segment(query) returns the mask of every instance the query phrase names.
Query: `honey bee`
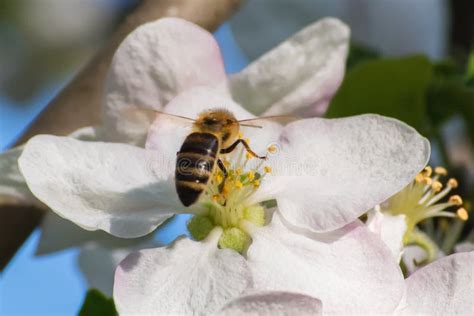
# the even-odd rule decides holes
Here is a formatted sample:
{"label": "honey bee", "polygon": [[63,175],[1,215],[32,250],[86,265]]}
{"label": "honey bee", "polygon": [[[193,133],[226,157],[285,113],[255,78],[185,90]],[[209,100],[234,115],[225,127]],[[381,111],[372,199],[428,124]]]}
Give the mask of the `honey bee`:
{"label": "honey bee", "polygon": [[[186,137],[177,155],[175,175],[176,190],[180,200],[185,207],[194,204],[199,198],[202,192],[204,191],[216,165],[223,172],[223,179],[217,188],[222,191],[228,174],[220,155],[228,154],[235,150],[239,144],[242,144],[249,154],[259,159],[266,159],[266,156],[260,156],[255,153],[244,139],[239,138],[240,127],[241,123],[229,111],[220,109],[214,109],[200,114],[193,124],[194,131]],[[189,167],[183,170],[182,166],[189,163]],[[259,127],[255,125],[246,125],[244,126]]]}
{"label": "honey bee", "polygon": [[223,174],[223,178],[221,182],[218,186],[219,191],[222,192],[228,174],[225,166],[220,156],[233,152],[240,143],[250,155],[256,158],[264,160],[267,156],[261,156],[254,152],[246,141],[239,137],[241,126],[257,128],[263,128],[259,125],[247,124],[260,120],[266,120],[291,121],[297,118],[289,116],[272,116],[243,120],[238,121],[231,112],[224,109],[212,109],[202,113],[195,119],[152,110],[152,112],[180,119],[191,121],[193,125],[193,130],[185,139],[180,149],[177,153],[175,172],[175,185],[177,194],[182,204],[187,207],[195,203],[206,188],[210,179],[214,172],[216,167],[220,169]]}

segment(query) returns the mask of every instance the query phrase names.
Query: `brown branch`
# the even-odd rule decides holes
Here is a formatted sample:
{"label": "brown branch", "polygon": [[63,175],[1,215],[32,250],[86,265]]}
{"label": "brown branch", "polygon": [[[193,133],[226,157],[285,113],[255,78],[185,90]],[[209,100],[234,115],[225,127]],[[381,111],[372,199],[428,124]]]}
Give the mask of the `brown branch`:
{"label": "brown branch", "polygon": [[[195,23],[208,30],[213,31],[233,14],[240,4],[240,0],[143,0],[141,4],[122,22],[106,44],[91,61],[50,103],[21,138],[17,144],[24,143],[34,135],[42,134],[66,135],[81,127],[101,124],[101,102],[107,70],[115,51],[124,38],[139,25],[166,16],[174,16],[183,18]],[[35,207],[0,204],[0,213],[2,217],[0,221],[0,271],[7,264],[16,251],[40,222],[43,212]]]}

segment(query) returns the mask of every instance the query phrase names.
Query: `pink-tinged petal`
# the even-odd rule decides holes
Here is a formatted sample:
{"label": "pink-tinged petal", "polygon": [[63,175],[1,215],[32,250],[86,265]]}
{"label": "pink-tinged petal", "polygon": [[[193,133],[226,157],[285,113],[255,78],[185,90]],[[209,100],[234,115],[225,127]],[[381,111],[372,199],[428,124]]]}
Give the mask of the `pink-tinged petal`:
{"label": "pink-tinged petal", "polygon": [[270,224],[261,228],[248,225],[253,240],[248,250],[247,256],[257,290],[284,291],[296,292],[321,299],[325,313],[347,314],[384,313],[392,312],[400,302],[404,291],[404,280],[399,268],[388,248],[361,223],[356,222],[332,233],[318,234],[292,229],[275,213]]}
{"label": "pink-tinged petal", "polygon": [[114,299],[119,315],[135,315],[140,314],[161,315],[165,314],[192,315],[207,315],[216,311],[229,300],[239,296],[252,285],[251,273],[244,258],[235,251],[228,249],[218,249],[217,244],[222,229],[216,228],[204,242],[198,242],[183,238],[177,240],[171,246],[139,251],[128,256],[119,266],[116,271],[114,289]]}
{"label": "pink-tinged petal", "polygon": [[403,249],[403,238],[407,228],[404,214],[395,216],[383,213],[379,209],[374,209],[368,212],[368,218],[366,224],[369,230],[378,235],[391,251],[395,260],[399,262],[401,258]]}
{"label": "pink-tinged petal", "polygon": [[314,118],[297,121],[285,127],[279,141],[280,151],[267,162],[275,169],[270,176],[266,178],[262,186],[268,186],[273,189],[268,191],[267,196],[258,196],[258,191],[255,198],[268,198],[271,193],[277,199],[279,212],[293,225],[320,232],[339,228],[351,222],[368,210],[381,203],[405,187],[426,164],[430,153],[430,143],[407,124],[394,119],[371,114],[338,119],[326,119]]}
{"label": "pink-tinged petal", "polygon": [[329,100],[338,88],[344,75],[350,32],[345,24],[334,18],[325,18],[307,27],[258,59],[241,72],[231,76],[229,85],[234,99],[258,114],[272,115],[294,113],[304,113],[321,114],[327,106]]}
{"label": "pink-tinged petal", "polygon": [[193,23],[177,18],[164,18],[140,26],[128,36],[120,46],[114,56],[109,72],[104,103],[104,121],[108,138],[115,141],[127,141],[137,144],[143,144],[150,121],[148,115],[126,112],[122,111],[127,108],[134,107],[160,110],[167,103],[179,93],[196,86],[205,85],[215,85],[223,82],[226,78],[222,59],[218,45],[211,34]]}
{"label": "pink-tinged petal", "polygon": [[81,249],[78,258],[78,265],[87,282],[89,288],[95,288],[111,297],[113,288],[115,271],[119,264],[132,252],[147,248],[152,248],[161,246],[159,243],[153,240],[153,236],[149,235],[145,237],[131,240],[127,238],[128,244],[124,243],[122,239],[114,238],[120,242],[114,243],[102,242],[90,242]]}
{"label": "pink-tinged petal", "polygon": [[222,316],[246,315],[251,316],[261,316],[306,315],[322,315],[322,306],[321,301],[316,298],[298,293],[270,291],[266,291],[262,292],[258,292],[242,296],[226,304],[216,315]]}
{"label": "pink-tinged petal", "polygon": [[406,280],[407,286],[407,300],[408,306],[404,314],[411,315],[472,315],[474,311],[474,252],[455,254],[439,259],[415,272]]}
{"label": "pink-tinged petal", "polygon": [[181,208],[175,190],[172,176],[174,169],[173,153],[156,153],[129,145],[97,142],[85,142],[66,137],[41,135],[33,138],[27,143],[19,160],[19,167],[32,193],[55,212],[61,216],[88,230],[103,230],[118,237],[131,238],[146,235]]}

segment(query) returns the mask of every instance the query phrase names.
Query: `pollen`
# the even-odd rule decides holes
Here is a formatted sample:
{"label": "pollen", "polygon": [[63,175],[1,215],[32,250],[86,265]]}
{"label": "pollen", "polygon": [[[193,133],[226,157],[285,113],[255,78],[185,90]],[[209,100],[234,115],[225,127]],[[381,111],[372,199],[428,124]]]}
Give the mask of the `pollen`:
{"label": "pollen", "polygon": [[464,221],[468,220],[468,213],[466,209],[462,207],[458,209],[456,213],[459,218]]}
{"label": "pollen", "polygon": [[221,184],[219,183],[221,183],[223,179],[223,175],[220,173],[219,172],[216,176],[216,179],[217,183]]}
{"label": "pollen", "polygon": [[247,177],[249,181],[253,181],[255,177],[255,173],[253,171],[249,171],[247,175]]}
{"label": "pollen", "polygon": [[449,198],[449,202],[455,205],[459,205],[458,206],[462,205],[463,202],[461,197],[458,195],[454,195]]}
{"label": "pollen", "polygon": [[241,189],[243,186],[242,182],[238,180],[235,182],[235,187],[239,189]]}
{"label": "pollen", "polygon": [[253,183],[254,187],[257,188],[260,186],[260,181],[259,180],[255,180]]}
{"label": "pollen", "polygon": [[448,172],[447,173],[447,169],[441,166],[439,166],[434,169],[435,173],[441,176],[446,176]]}
{"label": "pollen", "polygon": [[264,172],[267,173],[271,173],[272,172],[272,168],[269,166],[265,166],[264,168]]}
{"label": "pollen", "polygon": [[240,176],[242,172],[242,169],[240,168],[238,168],[235,170],[235,174],[238,176]]}
{"label": "pollen", "polygon": [[272,154],[276,152],[277,152],[277,148],[276,146],[272,144],[273,145],[270,145],[267,149],[268,152]]}
{"label": "pollen", "polygon": [[212,196],[212,200],[214,201],[218,201],[220,196],[221,195],[215,194]]}
{"label": "pollen", "polygon": [[246,159],[249,160],[253,158],[254,157],[251,153],[247,152],[246,155]]}

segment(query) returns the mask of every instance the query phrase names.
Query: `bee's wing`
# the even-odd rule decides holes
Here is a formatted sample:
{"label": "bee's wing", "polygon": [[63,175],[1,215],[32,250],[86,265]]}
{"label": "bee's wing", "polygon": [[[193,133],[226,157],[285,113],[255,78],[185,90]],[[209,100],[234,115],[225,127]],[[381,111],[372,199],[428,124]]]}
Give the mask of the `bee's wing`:
{"label": "bee's wing", "polygon": [[172,120],[174,124],[178,124],[189,125],[196,121],[191,118],[186,117],[163,112],[161,111],[148,108],[130,107],[126,108],[122,109],[122,113],[131,120],[136,120],[137,118],[141,118],[145,117],[150,123],[157,119],[157,118],[162,117],[166,119]]}
{"label": "bee's wing", "polygon": [[259,117],[251,119],[240,120],[238,121],[241,126],[248,127],[254,127],[261,128],[264,122],[272,122],[284,125],[288,124],[292,122],[301,119],[299,118],[294,116],[286,115],[279,115],[277,116],[273,116]]}

